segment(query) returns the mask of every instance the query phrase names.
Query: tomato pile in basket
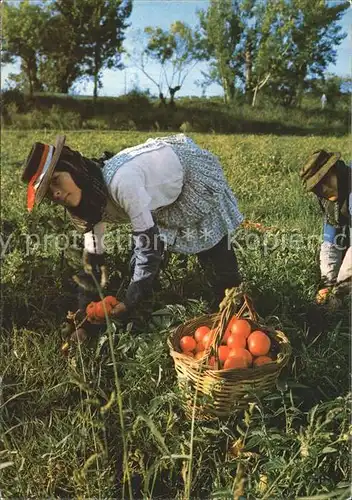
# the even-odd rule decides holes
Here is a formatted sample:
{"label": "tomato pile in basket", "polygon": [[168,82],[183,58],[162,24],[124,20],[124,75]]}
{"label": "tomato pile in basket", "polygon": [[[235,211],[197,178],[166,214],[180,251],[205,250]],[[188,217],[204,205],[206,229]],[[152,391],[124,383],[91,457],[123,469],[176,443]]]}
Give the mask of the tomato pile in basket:
{"label": "tomato pile in basket", "polygon": [[[273,347],[270,337],[263,331],[253,328],[249,321],[233,316],[230,320],[225,331],[222,335],[220,346],[218,347],[219,369],[247,369],[251,367],[257,367],[274,361],[274,356],[271,351]],[[180,340],[180,349],[184,354],[197,360],[207,357],[214,339],[215,333],[215,329],[211,329],[207,326],[199,326],[195,331],[193,336],[189,335],[183,336]],[[211,356],[208,361],[208,368],[215,368],[216,361],[215,356]]]}

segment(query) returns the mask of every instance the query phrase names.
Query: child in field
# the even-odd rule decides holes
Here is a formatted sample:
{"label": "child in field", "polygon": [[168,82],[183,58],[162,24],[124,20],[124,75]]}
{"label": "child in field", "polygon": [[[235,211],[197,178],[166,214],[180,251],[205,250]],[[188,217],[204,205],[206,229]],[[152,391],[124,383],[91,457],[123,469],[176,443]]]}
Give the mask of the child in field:
{"label": "child in field", "polygon": [[320,264],[321,282],[316,297],[316,303],[321,304],[327,303],[335,292],[342,294],[350,290],[352,275],[352,258],[350,242],[351,220],[351,169],[340,158],[340,153],[331,153],[321,150],[314,153],[308,160],[301,171],[300,175],[307,191],[312,191],[318,198],[319,203],[324,215],[323,230],[323,240],[320,251]]}
{"label": "child in field", "polygon": [[46,198],[67,208],[75,225],[84,235],[84,269],[75,279],[79,286],[79,308],[83,311],[90,300],[99,300],[91,272],[103,288],[106,283],[103,237],[106,223],[131,224],[134,247],[131,261],[132,277],[123,301],[114,308],[112,316],[116,317],[132,310],[151,293],[153,282],[158,273],[164,250],[184,254],[196,254],[202,267],[212,275],[211,283],[217,304],[223,299],[225,289],[239,285],[241,281],[235,254],[228,237],[244,219],[238,209],[236,199],[226,181],[218,159],[208,151],[202,149],[186,136],[179,134],[174,136],[148,140],[144,143],[121,151],[100,165],[66,146],[64,136],[58,136],[55,146],[39,143],[34,144],[26,162],[22,180],[28,184],[27,203],[29,210]]}

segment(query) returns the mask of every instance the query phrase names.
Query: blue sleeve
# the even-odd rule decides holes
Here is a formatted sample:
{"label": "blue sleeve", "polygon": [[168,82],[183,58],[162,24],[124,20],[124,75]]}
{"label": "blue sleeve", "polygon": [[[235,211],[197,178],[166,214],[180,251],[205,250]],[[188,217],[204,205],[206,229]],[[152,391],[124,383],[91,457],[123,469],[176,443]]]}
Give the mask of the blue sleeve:
{"label": "blue sleeve", "polygon": [[128,310],[134,307],[152,292],[152,288],[153,282],[159,271],[162,256],[163,244],[159,237],[158,227],[155,224],[153,227],[143,232],[133,232],[134,249],[132,259],[134,266],[133,276],[127,290],[124,302]]}
{"label": "blue sleeve", "polygon": [[331,244],[335,242],[336,235],[338,234],[339,230],[339,228],[337,228],[331,225],[326,222],[324,222],[323,229],[323,241],[326,242],[331,243]]}

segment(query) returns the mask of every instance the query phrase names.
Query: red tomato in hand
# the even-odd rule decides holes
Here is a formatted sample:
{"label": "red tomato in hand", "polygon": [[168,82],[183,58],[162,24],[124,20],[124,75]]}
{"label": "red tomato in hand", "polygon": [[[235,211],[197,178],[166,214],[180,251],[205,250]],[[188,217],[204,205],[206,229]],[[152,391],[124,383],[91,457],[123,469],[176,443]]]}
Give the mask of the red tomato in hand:
{"label": "red tomato in hand", "polygon": [[108,310],[109,307],[110,309],[110,310],[118,304],[120,302],[113,296],[107,296],[104,298],[104,302]]}
{"label": "red tomato in hand", "polygon": [[95,307],[95,318],[98,319],[104,319],[105,317],[105,309],[108,314],[109,310],[108,306],[104,309],[104,305],[103,305],[102,301],[98,301],[100,302],[96,302]]}
{"label": "red tomato in hand", "polygon": [[88,317],[88,319],[95,319],[95,308],[96,304],[95,302],[91,302],[87,305],[86,309],[86,313]]}

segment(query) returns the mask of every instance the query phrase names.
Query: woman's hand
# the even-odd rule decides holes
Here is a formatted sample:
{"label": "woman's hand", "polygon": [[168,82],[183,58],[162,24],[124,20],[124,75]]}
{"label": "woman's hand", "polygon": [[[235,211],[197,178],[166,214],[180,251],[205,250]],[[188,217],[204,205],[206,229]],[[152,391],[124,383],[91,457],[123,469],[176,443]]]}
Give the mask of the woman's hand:
{"label": "woman's hand", "polygon": [[127,308],[124,303],[118,301],[113,297],[109,296],[104,299],[104,305],[103,301],[97,302],[92,302],[86,307],[87,319],[91,324],[101,324],[106,322],[106,316],[114,319],[125,312]]}
{"label": "woman's hand", "polygon": [[114,318],[116,318],[127,311],[126,305],[122,302],[120,302],[112,309],[109,315],[109,317]]}

